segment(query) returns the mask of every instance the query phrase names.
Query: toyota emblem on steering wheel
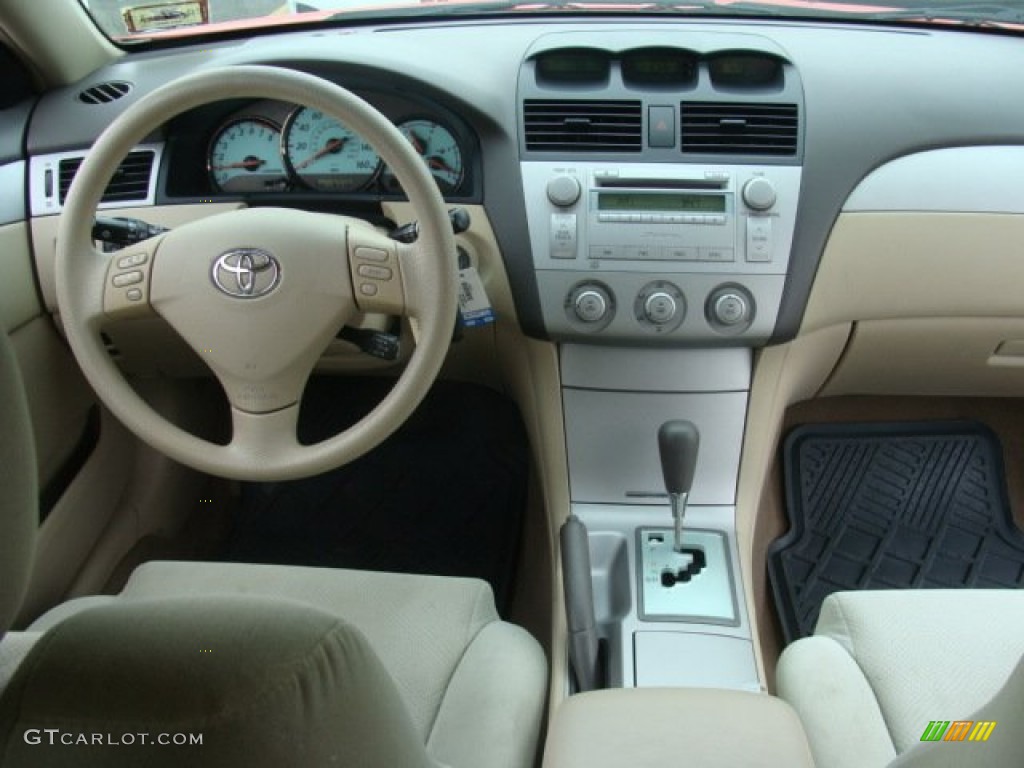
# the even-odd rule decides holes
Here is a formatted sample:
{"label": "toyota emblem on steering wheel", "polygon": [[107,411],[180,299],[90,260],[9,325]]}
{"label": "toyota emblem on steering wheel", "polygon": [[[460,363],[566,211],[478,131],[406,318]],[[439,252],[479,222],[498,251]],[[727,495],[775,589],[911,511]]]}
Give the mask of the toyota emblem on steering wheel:
{"label": "toyota emblem on steering wheel", "polygon": [[256,248],[240,248],[225,252],[214,262],[211,275],[214,285],[225,294],[238,298],[256,298],[266,295],[276,288],[280,280],[281,270],[278,261],[266,251]]}

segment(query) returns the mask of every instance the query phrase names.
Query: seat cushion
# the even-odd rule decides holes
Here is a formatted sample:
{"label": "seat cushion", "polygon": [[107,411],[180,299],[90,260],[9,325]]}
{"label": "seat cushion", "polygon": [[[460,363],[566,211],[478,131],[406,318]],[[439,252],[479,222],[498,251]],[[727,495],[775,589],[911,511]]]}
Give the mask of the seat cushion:
{"label": "seat cushion", "polygon": [[778,693],[796,708],[805,726],[817,762],[822,768],[882,766],[918,743],[930,720],[962,720],[981,707],[1003,686],[1024,651],[1024,590],[894,590],[834,594],[825,600],[814,636],[795,642],[784,651],[777,669]]}
{"label": "seat cushion", "polygon": [[[84,598],[83,608],[107,601],[126,602],[174,597],[204,598],[211,595],[272,597],[301,602],[345,619],[360,630],[393,678],[408,709],[416,732],[436,760],[458,768],[530,766],[533,762],[546,693],[546,661],[537,642],[525,631],[498,618],[489,586],[480,580],[305,567],[229,563],[151,562],[137,568],[118,597]],[[73,599],[41,617],[29,629],[39,631],[76,612],[80,602]]]}
{"label": "seat cushion", "polygon": [[353,765],[384,768],[434,768],[389,675],[360,632],[336,616],[297,603],[253,597],[210,597],[200,600],[178,598],[118,602],[81,611],[47,632],[21,664],[0,702],[0,753],[3,765],[90,768],[114,768],[136,766],[255,767]]}

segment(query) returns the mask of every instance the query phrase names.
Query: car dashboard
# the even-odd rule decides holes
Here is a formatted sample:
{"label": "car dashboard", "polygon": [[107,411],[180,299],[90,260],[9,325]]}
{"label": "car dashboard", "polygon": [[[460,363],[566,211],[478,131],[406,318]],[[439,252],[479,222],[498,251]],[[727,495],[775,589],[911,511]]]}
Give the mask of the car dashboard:
{"label": "car dashboard", "polygon": [[[125,55],[78,83],[44,94],[26,122],[27,191],[41,295],[57,311],[52,270],[54,225],[75,169],[104,127],[156,88],[192,73],[239,65],[287,67],[319,76],[357,93],[389,118],[422,157],[448,206],[468,209],[475,227],[458,241],[490,292],[497,319],[488,351],[451,372],[457,378],[492,369],[523,411],[544,494],[546,544],[554,551],[558,526],[571,511],[591,528],[602,639],[608,640],[613,685],[708,685],[764,689],[764,542],[757,511],[768,490],[787,405],[827,395],[1011,395],[1024,388],[1024,306],[1019,297],[1024,229],[1024,100],[1017,98],[1024,46],[1011,32],[923,25],[774,18],[704,18],[612,12],[382,21],[157,47]],[[171,118],[126,157],[100,208],[144,218],[245,207],[284,206],[362,218],[385,230],[408,222],[411,209],[368,138],[298,103],[227,100]],[[646,589],[639,536],[668,522],[656,442],[659,425],[680,417],[694,422],[702,437],[691,496],[694,524],[709,533],[727,573],[700,616],[644,615],[636,604]],[[552,689],[568,689],[563,659],[555,653]],[[22,151],[5,138],[1,149],[15,166]],[[700,659],[700,669],[672,666],[678,658]]]}

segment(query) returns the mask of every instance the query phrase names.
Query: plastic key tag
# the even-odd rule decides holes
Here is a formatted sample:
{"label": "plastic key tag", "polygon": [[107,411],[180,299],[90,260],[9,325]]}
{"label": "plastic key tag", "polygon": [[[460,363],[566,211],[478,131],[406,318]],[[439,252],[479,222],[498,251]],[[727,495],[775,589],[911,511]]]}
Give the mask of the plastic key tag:
{"label": "plastic key tag", "polygon": [[494,322],[495,318],[494,312],[481,279],[475,267],[469,267],[459,271],[459,304],[464,326],[469,327],[481,326]]}

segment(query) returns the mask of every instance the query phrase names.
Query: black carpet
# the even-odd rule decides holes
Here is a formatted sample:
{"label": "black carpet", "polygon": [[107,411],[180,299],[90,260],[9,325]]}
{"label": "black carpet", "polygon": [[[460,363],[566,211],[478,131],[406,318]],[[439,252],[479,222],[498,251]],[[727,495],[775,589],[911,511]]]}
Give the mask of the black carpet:
{"label": "black carpet", "polygon": [[[484,387],[440,381],[405,425],[373,452],[342,468],[301,481],[245,485],[227,553],[230,560],[478,577],[491,583],[499,609],[503,614],[512,588],[527,490],[528,445],[518,412],[510,400]],[[311,381],[303,398],[299,432],[301,443],[316,443],[353,423],[377,404],[390,388],[389,380],[326,377]]]}
{"label": "black carpet", "polygon": [[823,599],[834,591],[864,589],[984,587],[1019,587],[1024,585],[1024,534],[1014,525],[1007,500],[1001,450],[996,436],[979,423],[953,422],[896,424],[818,425],[795,428],[784,444],[784,464],[787,511],[792,529],[769,548],[769,574],[786,642],[813,633]]}

